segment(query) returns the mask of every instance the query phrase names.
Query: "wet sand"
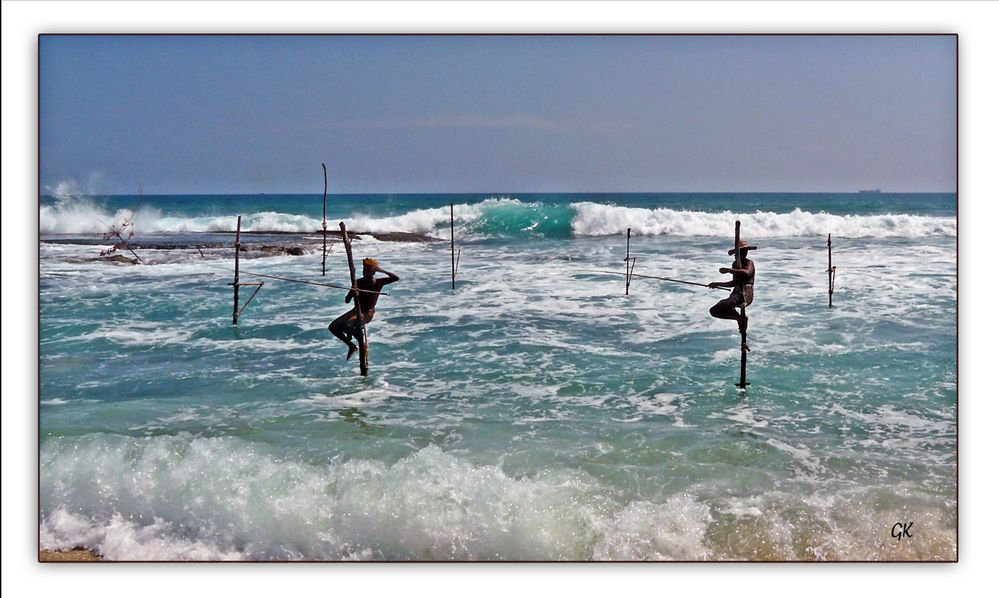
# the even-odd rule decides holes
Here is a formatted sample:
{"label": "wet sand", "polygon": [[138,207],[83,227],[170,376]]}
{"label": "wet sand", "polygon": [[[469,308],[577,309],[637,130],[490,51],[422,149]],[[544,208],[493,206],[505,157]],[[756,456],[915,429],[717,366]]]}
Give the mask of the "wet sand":
{"label": "wet sand", "polygon": [[64,551],[39,550],[39,562],[94,562],[103,560],[100,555],[85,549],[78,548]]}

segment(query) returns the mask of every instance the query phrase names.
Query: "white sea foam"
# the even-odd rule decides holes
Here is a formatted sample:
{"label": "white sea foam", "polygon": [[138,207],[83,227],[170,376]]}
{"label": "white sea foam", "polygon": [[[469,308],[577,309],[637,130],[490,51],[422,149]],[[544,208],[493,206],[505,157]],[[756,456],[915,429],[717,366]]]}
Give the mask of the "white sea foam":
{"label": "white sea foam", "polygon": [[[165,215],[155,207],[143,206],[134,210],[122,209],[113,212],[107,210],[91,199],[78,197],[66,197],[51,205],[42,205],[40,209],[40,233],[45,234],[107,233],[109,225],[116,225],[129,220],[133,222],[133,231],[137,234],[231,231],[235,228],[237,214],[196,216]],[[395,216],[381,216],[361,214],[343,218],[351,230],[374,232],[393,232],[398,231],[425,234],[434,233],[450,223],[450,206],[414,210]],[[322,220],[304,215],[270,211],[248,213],[242,216],[241,230],[249,232],[267,231],[312,233],[322,228]],[[472,221],[481,216],[484,210],[505,206],[513,207],[526,205],[515,199],[503,198],[492,198],[476,204],[459,204],[455,206],[455,220],[459,225]],[[327,220],[334,223],[342,218],[334,216]]]}
{"label": "white sea foam", "polygon": [[[395,231],[400,231],[424,234],[434,234],[450,223],[450,205],[441,207],[413,210],[400,215],[383,217],[372,215],[354,215],[349,218],[348,223],[353,230],[374,232]],[[516,200],[505,200],[493,199],[477,204],[459,204],[454,206],[455,223],[459,225],[472,221],[481,216],[483,209],[506,202],[515,202],[519,204]]]}
{"label": "white sea foam", "polygon": [[227,551],[204,541],[185,538],[173,525],[160,518],[154,518],[152,523],[145,525],[127,520],[121,515],[115,512],[107,522],[96,521],[58,507],[48,515],[40,529],[40,544],[43,549],[59,550],[80,546],[92,547],[108,560],[176,560],[209,561],[242,560],[245,556],[238,551]]}
{"label": "white sea foam", "polygon": [[585,558],[588,509],[578,510],[593,482],[572,474],[545,478],[511,478],[496,467],[477,467],[430,447],[391,465],[375,461],[354,460],[328,467],[285,461],[258,451],[260,447],[230,439],[159,438],[138,440],[102,436],[72,443],[48,444],[44,450],[42,548],[91,547],[110,559],[159,558],[208,558],[291,559],[396,558],[406,559]]}
{"label": "white sea foam", "polygon": [[725,417],[730,420],[739,423],[750,426],[752,428],[764,428],[768,426],[766,419],[758,418],[751,407],[742,405],[726,410]]}
{"label": "white sea foam", "polygon": [[818,471],[822,469],[819,459],[812,455],[811,451],[806,447],[797,447],[773,438],[769,438],[766,442],[771,446],[790,455],[799,463],[812,471]]}
{"label": "white sea foam", "polygon": [[[112,212],[105,209],[88,199],[73,198],[40,207],[40,233],[45,234],[70,234],[107,233],[110,226],[118,226],[129,221],[133,224],[129,230],[137,234],[209,232],[235,230],[237,215],[187,216],[164,215],[158,208],[144,206],[134,210],[120,209]],[[321,221],[304,215],[267,211],[243,215],[241,226],[242,231],[313,232],[321,228]]]}
{"label": "white sea foam", "polygon": [[747,236],[752,239],[775,237],[824,236],[830,233],[835,237],[851,238],[864,237],[907,237],[940,236],[951,237],[956,235],[956,219],[951,217],[937,217],[900,214],[870,215],[834,215],[826,213],[813,213],[796,209],[789,213],[759,212],[742,214],[729,211],[717,212],[690,211],[659,208],[654,209],[616,206],[589,202],[572,203],[577,213],[572,222],[573,233],[578,236],[595,236],[624,234],[629,227],[637,235],[710,236],[729,229],[735,220],[741,220]]}
{"label": "white sea foam", "polygon": [[[475,465],[431,445],[391,464],[357,459],[323,465],[274,456],[263,446],[232,438],[196,438],[184,434],[143,438],[100,435],[46,442],[42,448],[40,545],[46,549],[89,547],[111,560],[136,559],[220,560],[235,559],[611,559],[644,560],[758,558],[952,558],[955,549],[954,522],[945,509],[921,508],[922,535],[902,552],[888,540],[885,521],[902,515],[889,503],[883,513],[870,506],[885,501],[884,495],[876,501],[861,488],[796,496],[776,493],[744,497],[719,496],[716,502],[683,491],[654,500],[612,500],[597,480],[575,469],[549,470],[530,476],[513,476],[494,465]],[[919,504],[912,492],[902,489],[902,504]],[[719,517],[726,514],[739,518],[735,529]]]}
{"label": "white sea foam", "polygon": [[597,560],[705,560],[711,558],[712,552],[705,544],[705,538],[708,527],[712,520],[709,507],[687,494],[681,494],[670,498],[660,505],[643,501],[631,503],[598,528],[599,538],[595,546],[593,558]]}
{"label": "white sea foam", "polygon": [[680,406],[678,404],[678,400],[683,399],[684,395],[672,393],[658,393],[651,397],[636,396],[629,399],[632,404],[634,404],[637,410],[643,413],[658,415],[675,415]]}
{"label": "white sea foam", "polygon": [[41,547],[51,549],[85,546],[96,550],[109,559],[329,559],[362,558],[417,559],[667,559],[708,558],[703,536],[710,519],[708,507],[686,494],[659,503],[637,502],[618,507],[601,496],[597,482],[581,472],[564,471],[529,477],[511,477],[495,466],[476,466],[431,446],[390,465],[370,460],[354,460],[326,467],[283,460],[261,452],[257,446],[232,439],[191,439],[183,436],[136,439],[96,435],[84,440],[51,442],[43,448]]}
{"label": "white sea foam", "polygon": [[144,323],[132,322],[125,324],[115,322],[104,326],[94,331],[77,337],[81,340],[103,339],[126,346],[161,346],[165,344],[186,344],[194,334],[194,330],[177,328],[162,328],[152,323]]}

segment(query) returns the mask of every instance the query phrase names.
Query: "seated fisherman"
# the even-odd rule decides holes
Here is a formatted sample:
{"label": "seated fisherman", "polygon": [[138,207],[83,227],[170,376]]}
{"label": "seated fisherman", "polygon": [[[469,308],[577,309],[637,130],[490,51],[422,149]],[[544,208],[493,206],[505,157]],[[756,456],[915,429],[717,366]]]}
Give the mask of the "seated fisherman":
{"label": "seated fisherman", "polygon": [[[734,262],[731,268],[720,268],[719,272],[723,274],[732,274],[732,280],[725,282],[711,282],[708,286],[712,288],[734,288],[729,297],[720,301],[710,309],[710,314],[715,318],[735,320],[739,323],[740,332],[745,335],[748,324],[748,318],[740,315],[738,308],[744,304],[748,307],[753,301],[754,293],[755,267],[754,263],[748,259],[748,251],[758,249],[744,240],[740,240],[739,245],[742,269],[735,269],[738,262]],[[736,249],[730,249],[728,255],[734,255]]]}
{"label": "seated fisherman", "polygon": [[[363,262],[363,276],[357,280],[357,288],[364,292],[357,293],[360,310],[364,324],[370,323],[375,313],[375,307],[382,287],[400,280],[398,276],[379,267],[377,261],[367,257]],[[355,310],[351,309],[329,324],[328,330],[348,346],[347,360],[350,360],[359,347],[351,341],[351,336],[362,343],[361,330]],[[354,297],[355,291],[350,290],[345,297],[345,303],[350,303]],[[387,277],[375,279],[374,275],[378,272],[385,273]]]}

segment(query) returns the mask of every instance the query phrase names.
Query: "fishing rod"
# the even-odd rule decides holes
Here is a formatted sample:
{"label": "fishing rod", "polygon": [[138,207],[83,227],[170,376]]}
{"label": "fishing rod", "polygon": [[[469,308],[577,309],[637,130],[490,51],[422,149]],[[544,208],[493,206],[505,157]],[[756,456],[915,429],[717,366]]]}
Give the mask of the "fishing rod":
{"label": "fishing rod", "polygon": [[[721,287],[712,287],[706,284],[670,278],[646,275],[636,274],[632,274],[629,276],[660,280],[677,283],[698,286],[708,288],[723,288]],[[586,272],[620,275],[623,273],[610,271],[588,271]]]}
{"label": "fishing rod", "polygon": [[[345,286],[304,280],[265,274],[252,272],[243,270],[240,270],[240,273],[265,278],[310,285],[347,290],[355,290],[361,292],[382,295],[388,295],[388,293],[361,289],[355,289]],[[223,268],[218,268],[208,265],[203,265],[206,267],[219,270],[223,270]]]}
{"label": "fishing rod", "polygon": [[374,291],[332,284],[309,281],[271,275],[256,273],[243,270],[240,273],[267,278],[310,285],[348,290],[352,290],[367,293],[382,295],[388,295],[388,293],[378,291]]}

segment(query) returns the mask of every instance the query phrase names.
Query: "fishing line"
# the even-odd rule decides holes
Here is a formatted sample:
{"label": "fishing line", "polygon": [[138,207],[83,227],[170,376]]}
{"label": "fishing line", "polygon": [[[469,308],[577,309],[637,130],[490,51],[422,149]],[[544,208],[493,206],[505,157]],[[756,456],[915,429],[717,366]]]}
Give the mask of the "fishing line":
{"label": "fishing line", "polygon": [[[723,290],[727,290],[727,287],[712,287],[706,284],[669,278],[637,274],[632,273],[630,276],[644,278],[653,279],[677,283],[698,286],[708,288],[719,288]],[[598,273],[607,274],[619,275],[623,274],[619,272],[595,270],[593,271],[586,271],[586,273]]]}

